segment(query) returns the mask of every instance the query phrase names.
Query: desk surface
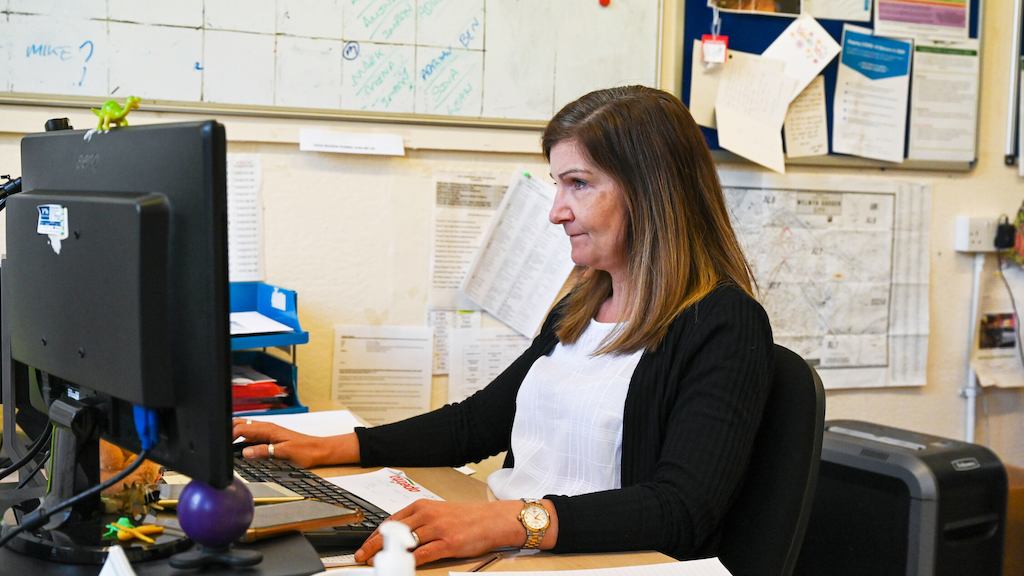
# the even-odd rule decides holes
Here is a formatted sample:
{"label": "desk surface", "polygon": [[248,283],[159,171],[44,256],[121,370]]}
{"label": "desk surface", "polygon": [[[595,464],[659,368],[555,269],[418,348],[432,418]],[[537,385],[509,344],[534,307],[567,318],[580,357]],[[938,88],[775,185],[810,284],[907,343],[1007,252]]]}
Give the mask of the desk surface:
{"label": "desk surface", "polygon": [[[522,570],[561,570],[615,567],[672,562],[672,558],[658,552],[643,552],[584,554],[554,554],[546,552],[540,552],[535,554],[505,558],[488,566],[485,572],[496,572]],[[470,476],[465,475],[451,468],[401,468],[414,480],[448,501],[481,501],[486,499],[486,484]],[[479,562],[479,558],[464,560],[451,560],[432,563],[417,570],[417,574],[425,576],[447,576],[449,571],[467,571]],[[326,477],[369,472],[375,468],[339,467],[315,469],[316,474]]]}

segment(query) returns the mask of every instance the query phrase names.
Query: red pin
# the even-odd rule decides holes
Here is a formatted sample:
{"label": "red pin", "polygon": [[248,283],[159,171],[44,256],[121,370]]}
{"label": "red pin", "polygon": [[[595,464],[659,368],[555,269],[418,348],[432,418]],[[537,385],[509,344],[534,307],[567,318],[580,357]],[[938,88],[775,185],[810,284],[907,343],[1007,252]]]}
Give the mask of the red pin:
{"label": "red pin", "polygon": [[612,0],[599,0],[599,4],[603,7],[607,7],[610,5],[611,1]]}

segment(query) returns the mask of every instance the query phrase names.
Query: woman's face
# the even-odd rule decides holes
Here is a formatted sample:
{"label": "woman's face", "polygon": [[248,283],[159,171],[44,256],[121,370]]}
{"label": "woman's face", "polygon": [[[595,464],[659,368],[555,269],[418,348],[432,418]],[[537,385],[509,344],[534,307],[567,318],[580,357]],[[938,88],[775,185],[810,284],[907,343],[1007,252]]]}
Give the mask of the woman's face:
{"label": "woman's face", "polygon": [[622,278],[627,268],[625,246],[626,210],[624,196],[617,183],[607,174],[592,164],[582,147],[577,145],[576,140],[566,140],[553,145],[550,154],[550,173],[556,184],[557,192],[549,216],[551,222],[562,226],[565,232],[570,238],[573,260],[576,264],[606,271],[614,278]]}

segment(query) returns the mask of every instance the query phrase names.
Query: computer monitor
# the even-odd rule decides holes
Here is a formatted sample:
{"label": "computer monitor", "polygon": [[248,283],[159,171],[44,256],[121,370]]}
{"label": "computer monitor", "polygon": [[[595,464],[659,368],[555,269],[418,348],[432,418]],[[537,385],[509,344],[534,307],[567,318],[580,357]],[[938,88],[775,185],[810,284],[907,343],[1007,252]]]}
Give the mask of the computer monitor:
{"label": "computer monitor", "polygon": [[[6,260],[2,263],[2,306],[10,366],[4,368],[7,378],[24,365],[48,376],[43,390],[48,402],[64,399],[73,405],[84,404],[100,417],[100,437],[137,453],[140,449],[131,405],[156,409],[160,425],[159,440],[149,454],[154,461],[219,488],[232,482],[229,313],[225,135],[223,126],[212,121],[119,128],[102,134],[68,130],[28,135],[21,142],[23,192],[6,200]],[[85,446],[86,459],[95,457]]]}

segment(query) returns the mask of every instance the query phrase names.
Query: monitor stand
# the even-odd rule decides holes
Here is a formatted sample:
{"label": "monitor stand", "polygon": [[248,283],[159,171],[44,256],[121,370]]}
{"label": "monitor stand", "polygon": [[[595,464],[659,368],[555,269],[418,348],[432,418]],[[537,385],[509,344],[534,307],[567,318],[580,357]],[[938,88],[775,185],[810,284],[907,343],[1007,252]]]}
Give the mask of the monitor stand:
{"label": "monitor stand", "polygon": [[[56,562],[79,564],[102,564],[106,559],[108,547],[114,543],[122,546],[129,561],[140,562],[166,557],[190,548],[190,541],[183,535],[165,533],[154,537],[156,544],[145,544],[134,541],[121,542],[103,538],[108,524],[116,522],[119,514],[105,514],[99,493],[53,515],[42,528],[21,532],[7,546],[20,553]],[[51,404],[50,420],[54,427],[49,474],[50,490],[43,498],[43,506],[50,508],[100,483],[99,470],[99,409],[91,404],[88,399],[78,400],[62,397]],[[4,494],[4,500],[11,503],[19,523],[39,505],[40,487],[31,485]]]}

